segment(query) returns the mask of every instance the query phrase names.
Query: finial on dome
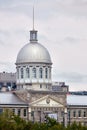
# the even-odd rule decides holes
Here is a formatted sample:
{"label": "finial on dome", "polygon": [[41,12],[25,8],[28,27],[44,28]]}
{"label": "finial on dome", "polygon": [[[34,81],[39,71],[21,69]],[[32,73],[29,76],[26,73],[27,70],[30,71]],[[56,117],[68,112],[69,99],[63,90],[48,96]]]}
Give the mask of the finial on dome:
{"label": "finial on dome", "polygon": [[33,30],[30,31],[30,41],[33,42],[37,42],[37,32],[34,28],[34,5],[33,8]]}

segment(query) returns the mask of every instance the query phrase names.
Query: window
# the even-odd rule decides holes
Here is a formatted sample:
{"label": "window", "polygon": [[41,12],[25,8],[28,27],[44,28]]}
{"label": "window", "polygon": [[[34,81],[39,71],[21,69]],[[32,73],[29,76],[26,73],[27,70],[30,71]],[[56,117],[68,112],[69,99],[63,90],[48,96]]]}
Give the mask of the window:
{"label": "window", "polygon": [[11,82],[7,82],[7,86],[11,86]]}
{"label": "window", "polygon": [[49,68],[49,79],[51,79],[51,68]]}
{"label": "window", "polygon": [[76,117],[76,111],[73,111],[73,117]]}
{"label": "window", "polygon": [[40,84],[40,88],[42,88],[42,84]]}
{"label": "window", "polygon": [[31,116],[35,117],[34,116],[34,111],[32,111],[31,114]]}
{"label": "window", "polygon": [[24,76],[24,72],[22,67],[21,69],[21,77],[23,80]]}
{"label": "window", "polygon": [[19,68],[17,68],[17,77],[19,80]]}
{"label": "window", "polygon": [[19,117],[21,112],[19,108],[18,110],[18,115]]}
{"label": "window", "polygon": [[34,32],[32,36],[33,40],[37,39],[36,38],[36,36]]}
{"label": "window", "polygon": [[4,85],[2,84],[4,83],[0,82],[0,88]]}
{"label": "window", "polygon": [[48,70],[49,69],[45,68],[45,77],[47,80],[48,76]]}
{"label": "window", "polygon": [[83,116],[86,117],[86,111],[84,111]]}
{"label": "window", "polygon": [[70,118],[71,113],[72,112],[68,111],[68,118]]}
{"label": "window", "polygon": [[32,77],[35,78],[36,78],[36,68],[32,68]]}
{"label": "window", "polygon": [[1,107],[0,109],[0,114],[4,113],[3,112],[3,109]]}
{"label": "window", "polygon": [[65,116],[64,115],[64,111],[61,111],[61,117]]}
{"label": "window", "polygon": [[43,76],[43,72],[42,68],[39,68],[39,78],[42,78]]}
{"label": "window", "polygon": [[47,88],[48,88],[47,84],[46,87]]}
{"label": "window", "polygon": [[27,115],[26,110],[25,108],[24,110],[24,116],[26,116]]}
{"label": "window", "polygon": [[78,117],[81,117],[81,110],[79,110],[78,113]]}
{"label": "window", "polygon": [[30,78],[30,71],[28,67],[26,69],[26,78]]}
{"label": "window", "polygon": [[15,113],[15,109],[12,109],[13,116]]}

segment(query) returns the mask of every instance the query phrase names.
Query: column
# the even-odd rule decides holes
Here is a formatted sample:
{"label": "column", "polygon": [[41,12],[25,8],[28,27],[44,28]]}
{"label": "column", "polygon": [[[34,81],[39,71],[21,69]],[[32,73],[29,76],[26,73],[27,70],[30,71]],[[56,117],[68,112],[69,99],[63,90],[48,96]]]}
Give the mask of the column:
{"label": "column", "polygon": [[67,126],[67,107],[65,107],[64,112],[64,124],[66,128]]}
{"label": "column", "polygon": [[29,108],[28,111],[29,117],[28,115],[29,119],[27,120],[31,121],[32,120],[31,117],[31,108]]}
{"label": "column", "polygon": [[37,82],[39,82],[39,66],[36,67],[37,75]]}

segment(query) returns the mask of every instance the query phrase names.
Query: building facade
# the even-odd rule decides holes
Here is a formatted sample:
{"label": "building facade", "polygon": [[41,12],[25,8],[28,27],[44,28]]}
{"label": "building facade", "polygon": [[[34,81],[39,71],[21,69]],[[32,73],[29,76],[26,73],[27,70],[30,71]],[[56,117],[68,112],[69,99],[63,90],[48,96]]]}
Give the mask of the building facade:
{"label": "building facade", "polygon": [[27,44],[19,51],[16,62],[17,74],[17,88],[16,95],[17,95],[23,100],[27,101],[29,104],[29,111],[28,109],[29,115],[29,120],[34,121],[42,122],[45,120],[45,116],[48,115],[56,115],[56,117],[57,121],[61,123],[61,122],[65,121],[66,125],[67,119],[66,113],[67,115],[66,106],[66,94],[68,90],[68,86],[61,82],[60,84],[58,83],[53,83],[52,85],[52,77],[51,73],[52,69],[52,63],[50,55],[47,49],[39,43],[38,44],[37,35],[37,31],[33,30],[31,31],[30,32],[30,42]]}
{"label": "building facade", "polygon": [[[69,94],[69,86],[65,85],[65,83],[63,82],[52,82],[52,73],[51,75],[52,69],[52,61],[49,53],[47,49],[39,43],[38,44],[37,36],[37,32],[36,30],[32,30],[31,32],[30,30],[30,42],[23,47],[19,52],[17,56],[16,63],[16,84],[17,86],[15,91],[5,92],[1,92],[0,95],[0,111],[2,112],[6,108],[10,109],[11,110],[17,115],[18,115],[26,120],[30,120],[33,122],[43,122],[45,121],[45,117],[48,116],[57,120],[57,122],[62,123],[66,126],[68,125],[66,124],[70,124],[75,121],[79,123],[80,122],[85,125],[87,125],[87,105],[86,100],[87,96],[85,98],[79,97],[82,99],[80,100],[76,100],[78,99],[77,95],[74,99],[73,95],[67,95],[68,92]],[[81,100],[83,102],[84,99],[86,101],[82,103],[81,104]]]}
{"label": "building facade", "polygon": [[8,110],[14,114],[18,115],[22,118],[26,120],[28,120],[28,104],[16,96],[15,93],[9,92],[0,92],[0,114],[8,109],[10,109]]}
{"label": "building facade", "polygon": [[67,119],[68,124],[72,124],[73,122],[77,122],[78,124],[81,123],[83,125],[87,125],[87,95],[67,95],[67,117],[68,121]]}

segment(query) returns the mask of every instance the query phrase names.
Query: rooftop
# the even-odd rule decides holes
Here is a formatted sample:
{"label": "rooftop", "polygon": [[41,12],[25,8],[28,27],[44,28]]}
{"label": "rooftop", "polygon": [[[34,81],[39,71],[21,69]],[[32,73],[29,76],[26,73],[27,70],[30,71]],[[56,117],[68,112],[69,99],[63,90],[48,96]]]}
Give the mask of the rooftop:
{"label": "rooftop", "polygon": [[2,104],[9,105],[7,104],[14,105],[19,105],[17,104],[22,105],[28,105],[26,103],[19,98],[13,93],[9,92],[0,92],[0,106]]}
{"label": "rooftop", "polygon": [[87,105],[87,96],[85,95],[67,95],[67,105],[82,105],[80,106],[84,105]]}

